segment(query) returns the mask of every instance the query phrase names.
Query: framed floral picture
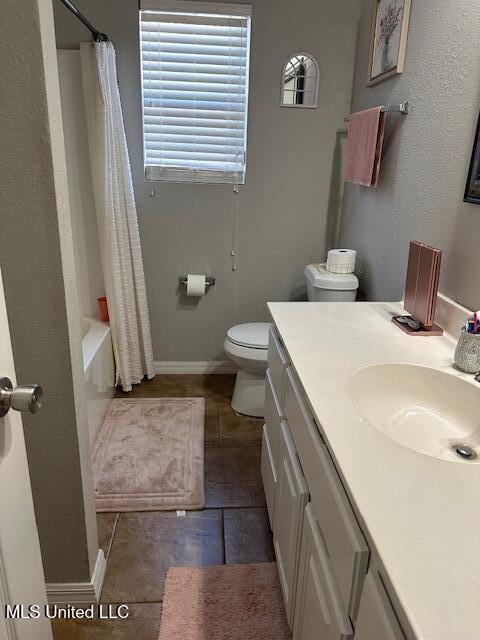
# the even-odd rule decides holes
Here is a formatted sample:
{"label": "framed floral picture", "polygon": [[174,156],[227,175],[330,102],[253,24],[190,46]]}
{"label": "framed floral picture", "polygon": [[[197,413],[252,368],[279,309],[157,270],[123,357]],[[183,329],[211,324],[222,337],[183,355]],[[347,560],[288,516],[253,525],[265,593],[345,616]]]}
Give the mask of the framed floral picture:
{"label": "framed floral picture", "polygon": [[406,48],[410,14],[411,0],[375,0],[370,53],[369,71],[367,84],[370,86],[403,72],[404,68]]}
{"label": "framed floral picture", "polygon": [[464,197],[464,201],[469,203],[480,204],[480,117],[479,117],[472,154]]}

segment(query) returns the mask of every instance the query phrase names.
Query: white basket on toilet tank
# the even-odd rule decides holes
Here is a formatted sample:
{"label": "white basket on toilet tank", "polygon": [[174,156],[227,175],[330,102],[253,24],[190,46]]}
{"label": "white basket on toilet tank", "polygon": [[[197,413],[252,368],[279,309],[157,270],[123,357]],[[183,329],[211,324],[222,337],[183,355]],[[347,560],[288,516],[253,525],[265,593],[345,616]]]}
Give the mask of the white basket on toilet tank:
{"label": "white basket on toilet tank", "polygon": [[306,266],[305,273],[307,284],[308,300],[319,302],[351,302],[355,301],[359,284],[358,278],[352,273],[334,273],[327,271],[325,264],[311,264]]}

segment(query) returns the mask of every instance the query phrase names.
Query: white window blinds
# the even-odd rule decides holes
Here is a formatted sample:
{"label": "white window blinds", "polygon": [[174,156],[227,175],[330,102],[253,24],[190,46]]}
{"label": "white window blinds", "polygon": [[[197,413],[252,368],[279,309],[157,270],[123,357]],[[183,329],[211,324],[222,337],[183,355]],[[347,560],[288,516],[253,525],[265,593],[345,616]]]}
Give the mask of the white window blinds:
{"label": "white window blinds", "polygon": [[[215,4],[188,2],[172,2],[166,10],[150,10],[142,10],[140,14],[143,106],[144,155],[145,175],[147,180],[165,180],[178,182],[245,183],[250,19],[250,6],[244,5]],[[142,0],[142,7],[156,5],[158,0]]]}

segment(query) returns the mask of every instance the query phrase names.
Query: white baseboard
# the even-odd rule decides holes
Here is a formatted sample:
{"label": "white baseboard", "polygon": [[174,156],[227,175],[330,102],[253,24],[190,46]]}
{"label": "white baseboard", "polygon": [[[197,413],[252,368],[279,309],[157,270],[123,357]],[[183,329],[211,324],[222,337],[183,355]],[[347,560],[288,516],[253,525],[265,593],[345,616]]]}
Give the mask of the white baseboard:
{"label": "white baseboard", "polygon": [[237,369],[233,363],[229,361],[154,361],[154,369],[156,374],[224,374],[237,373]]}
{"label": "white baseboard", "polygon": [[49,604],[56,604],[60,605],[65,604],[76,604],[88,605],[97,603],[100,597],[106,570],[106,559],[103,551],[99,549],[96,562],[90,582],[74,583],[46,583],[46,590]]}

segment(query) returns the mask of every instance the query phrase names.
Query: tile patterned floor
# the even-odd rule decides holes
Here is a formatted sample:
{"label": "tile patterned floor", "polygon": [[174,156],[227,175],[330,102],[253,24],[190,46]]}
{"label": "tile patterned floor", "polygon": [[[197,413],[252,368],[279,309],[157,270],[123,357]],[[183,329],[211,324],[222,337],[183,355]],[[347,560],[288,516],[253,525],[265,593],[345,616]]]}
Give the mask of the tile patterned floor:
{"label": "tile patterned floor", "polygon": [[[236,415],[229,405],[236,376],[230,375],[160,375],[135,387],[128,397],[178,397],[201,396],[206,398],[205,432],[205,472],[207,509],[188,513],[183,518],[169,512],[147,512],[112,514],[98,514],[99,544],[107,555],[107,570],[101,598],[102,603],[128,603],[132,614],[127,621],[54,621],[54,640],[157,640],[166,571],[171,566],[205,565],[259,562],[270,562],[274,556],[260,472],[261,420]],[[121,392],[117,392],[117,397],[126,396]]]}

